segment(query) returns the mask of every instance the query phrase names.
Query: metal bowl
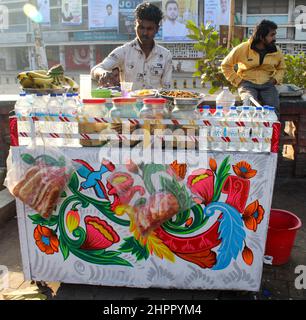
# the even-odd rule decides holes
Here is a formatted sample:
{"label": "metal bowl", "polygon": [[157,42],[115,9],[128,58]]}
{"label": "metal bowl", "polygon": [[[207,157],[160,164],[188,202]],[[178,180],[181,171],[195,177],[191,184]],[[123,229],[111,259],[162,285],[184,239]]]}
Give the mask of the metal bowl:
{"label": "metal bowl", "polygon": [[[196,92],[184,90],[161,90],[158,92],[159,96],[160,96],[169,100],[174,101],[174,99],[179,100],[190,100],[194,99],[195,100],[199,100],[203,98],[204,96],[203,94]],[[177,97],[171,94],[176,92],[186,92],[186,97]],[[188,94],[191,94],[195,96],[196,97],[189,97]]]}

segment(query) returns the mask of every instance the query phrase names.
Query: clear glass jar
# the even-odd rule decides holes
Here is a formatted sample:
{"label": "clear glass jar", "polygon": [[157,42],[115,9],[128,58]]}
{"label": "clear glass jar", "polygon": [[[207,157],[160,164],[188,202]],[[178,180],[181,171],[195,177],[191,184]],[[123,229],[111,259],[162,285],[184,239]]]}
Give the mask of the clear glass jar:
{"label": "clear glass jar", "polygon": [[168,110],[166,107],[167,100],[163,98],[146,98],[148,99],[143,99],[143,106],[141,110],[140,111],[140,118],[147,119],[162,119],[167,118],[169,117]]}
{"label": "clear glass jar", "polygon": [[[171,113],[171,119],[192,120],[196,120],[200,119],[200,112],[196,110],[199,100],[190,98],[182,98],[178,99],[174,99],[174,107]],[[186,125],[178,125],[173,127],[174,136],[177,139],[174,139],[174,147],[181,149],[196,149],[198,144],[195,140],[190,138],[191,136],[197,137],[199,133],[199,129],[198,125],[190,125],[184,124]]]}
{"label": "clear glass jar", "polygon": [[197,111],[198,99],[192,99],[182,98],[180,99],[174,99],[174,108],[171,113],[171,118],[177,119],[192,120],[196,120],[200,118],[200,113]]}
{"label": "clear glass jar", "polygon": [[[163,98],[145,98],[147,99],[143,99],[143,106],[141,110],[140,111],[140,118],[147,119],[164,119],[169,117],[168,109],[166,108],[167,102],[167,100]],[[145,122],[143,126],[143,130],[146,130],[150,132],[150,135],[154,135],[154,131],[157,130],[162,130],[166,129],[166,125],[162,124],[155,124],[147,122]]]}
{"label": "clear glass jar", "polygon": [[112,99],[113,105],[112,109],[109,112],[109,116],[113,118],[137,118],[138,116],[138,111],[136,107],[136,98],[121,98],[117,97],[119,98],[114,98]]}
{"label": "clear glass jar", "polygon": [[[138,110],[136,106],[137,99],[128,97],[112,98],[113,106],[109,113],[109,117],[114,118],[129,118],[131,119],[138,118]],[[116,131],[119,135],[123,134],[123,135],[127,134],[131,135],[135,130],[139,128],[139,125],[126,121],[121,123],[115,122],[111,124],[111,129]],[[122,145],[127,146],[133,146],[137,144],[140,140],[134,140],[130,139],[122,139]]]}
{"label": "clear glass jar", "polygon": [[[105,105],[107,99],[82,99],[82,106],[79,111],[80,116],[83,116],[91,118],[95,117],[100,118],[107,116],[107,109]],[[82,134],[100,134],[102,130],[106,130],[109,126],[105,123],[89,122],[85,122],[82,120],[79,124],[79,132]],[[89,140],[81,139],[80,144],[84,146],[102,146],[107,142],[107,138],[102,137],[99,139],[93,139]]]}

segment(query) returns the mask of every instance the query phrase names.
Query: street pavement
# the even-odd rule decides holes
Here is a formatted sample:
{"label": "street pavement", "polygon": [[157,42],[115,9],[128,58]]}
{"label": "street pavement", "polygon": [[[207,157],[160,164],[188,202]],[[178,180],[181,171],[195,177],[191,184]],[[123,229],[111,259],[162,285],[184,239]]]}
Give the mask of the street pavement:
{"label": "street pavement", "polygon": [[[24,281],[22,270],[21,258],[17,222],[16,216],[7,222],[0,230],[0,265],[4,265],[8,267],[9,271],[9,282],[10,290],[18,290],[22,293],[24,289],[35,289],[44,295],[49,300],[75,300],[79,299],[92,300],[207,300],[306,300],[306,289],[299,289],[295,288],[295,280],[298,275],[295,272],[296,267],[300,265],[306,265],[306,179],[284,178],[277,178],[275,184],[272,208],[276,208],[288,210],[294,213],[301,218],[303,224],[302,228],[298,231],[294,246],[292,250],[291,257],[288,263],[280,266],[264,265],[261,287],[259,292],[238,291],[206,290],[148,289],[144,289],[120,287],[110,287],[61,283],[55,282],[46,282],[48,283]],[[6,292],[0,290],[0,299],[5,298],[2,294]]]}

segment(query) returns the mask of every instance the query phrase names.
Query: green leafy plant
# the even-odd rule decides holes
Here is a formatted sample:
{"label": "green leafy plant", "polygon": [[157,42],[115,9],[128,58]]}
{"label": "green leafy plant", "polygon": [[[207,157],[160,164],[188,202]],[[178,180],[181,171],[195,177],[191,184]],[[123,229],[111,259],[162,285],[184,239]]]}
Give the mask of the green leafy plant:
{"label": "green leafy plant", "polygon": [[208,82],[211,87],[208,93],[212,94],[216,92],[219,88],[225,86],[229,87],[231,91],[235,91],[236,89],[230,82],[226,80],[221,70],[221,63],[224,57],[228,54],[229,50],[223,46],[219,45],[219,34],[212,26],[208,24],[205,27],[203,23],[198,27],[193,21],[189,20],[186,25],[190,32],[191,33],[187,36],[191,39],[197,41],[194,45],[194,49],[198,51],[203,53],[202,58],[198,59],[195,66],[197,70],[193,75],[195,77],[201,77],[201,82],[204,88]]}
{"label": "green leafy plant", "polygon": [[306,56],[303,52],[299,54],[294,56],[295,55],[286,54],[285,56],[286,70],[284,78],[283,83],[292,84],[293,84],[304,89],[306,89]]}

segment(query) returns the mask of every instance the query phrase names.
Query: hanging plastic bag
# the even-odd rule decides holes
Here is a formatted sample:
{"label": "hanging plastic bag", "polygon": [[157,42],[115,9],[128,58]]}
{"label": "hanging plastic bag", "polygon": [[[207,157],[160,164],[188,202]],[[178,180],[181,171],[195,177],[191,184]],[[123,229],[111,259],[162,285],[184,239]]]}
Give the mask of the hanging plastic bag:
{"label": "hanging plastic bag", "polygon": [[4,184],[13,195],[31,208],[38,212],[42,217],[48,219],[51,215],[64,189],[67,185],[75,168],[70,159],[61,152],[58,148],[46,146],[40,146],[32,145],[24,149],[26,150],[20,155],[22,160],[12,161],[10,155],[7,161],[8,171]]}
{"label": "hanging plastic bag", "polygon": [[182,182],[186,173],[182,171],[182,166],[176,165],[176,169],[173,165],[150,164],[143,164],[137,165],[130,160],[126,167],[129,172],[116,172],[108,177],[108,182],[112,187],[112,193],[117,195],[118,204],[128,207],[130,218],[134,220],[136,226],[141,235],[145,236],[179,213],[192,207],[193,203],[192,199]]}

